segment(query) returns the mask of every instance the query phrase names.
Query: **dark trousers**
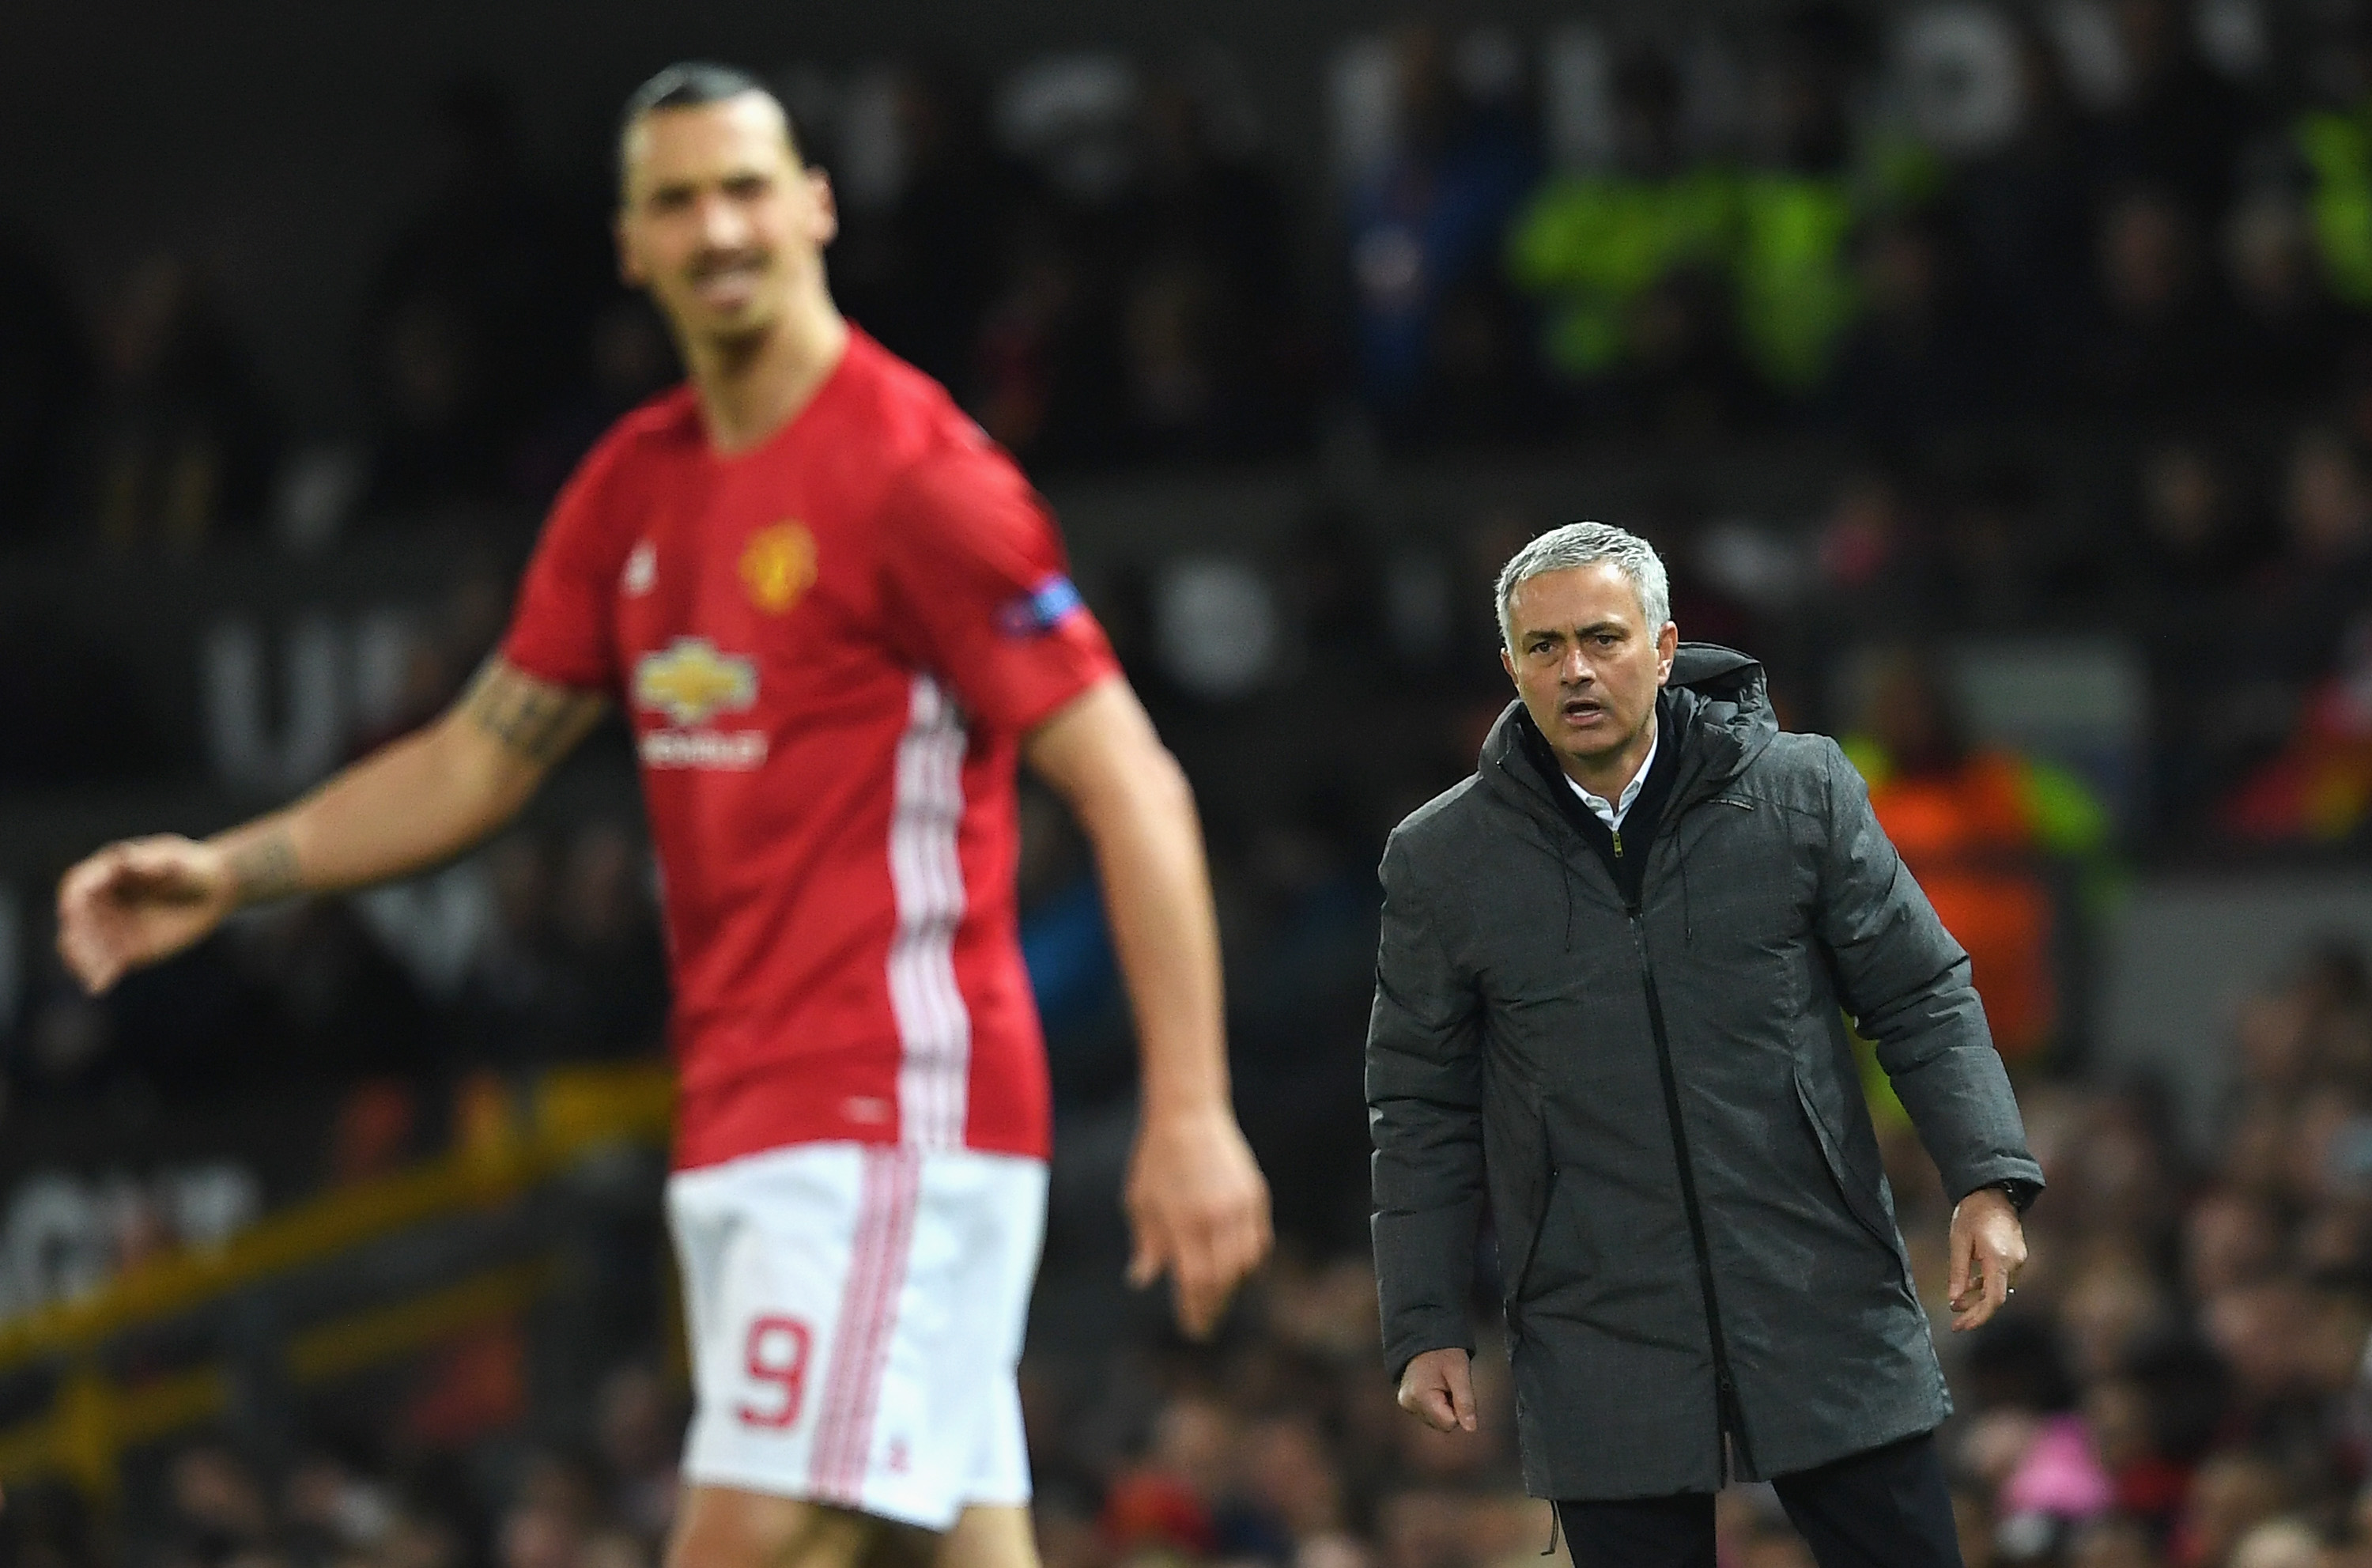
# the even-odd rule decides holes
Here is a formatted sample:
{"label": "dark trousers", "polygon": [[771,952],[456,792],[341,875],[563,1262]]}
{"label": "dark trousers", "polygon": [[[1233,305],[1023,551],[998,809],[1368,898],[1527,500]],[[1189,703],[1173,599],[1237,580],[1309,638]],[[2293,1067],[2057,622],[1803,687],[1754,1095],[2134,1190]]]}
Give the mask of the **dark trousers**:
{"label": "dark trousers", "polygon": [[[1932,1435],[1922,1434],[1792,1475],[1773,1478],[1773,1489],[1821,1568],[1962,1568],[1949,1493]],[[1563,1501],[1555,1504],[1576,1568],[1715,1568],[1714,1498],[1710,1493],[1686,1493],[1667,1497],[1609,1502]]]}

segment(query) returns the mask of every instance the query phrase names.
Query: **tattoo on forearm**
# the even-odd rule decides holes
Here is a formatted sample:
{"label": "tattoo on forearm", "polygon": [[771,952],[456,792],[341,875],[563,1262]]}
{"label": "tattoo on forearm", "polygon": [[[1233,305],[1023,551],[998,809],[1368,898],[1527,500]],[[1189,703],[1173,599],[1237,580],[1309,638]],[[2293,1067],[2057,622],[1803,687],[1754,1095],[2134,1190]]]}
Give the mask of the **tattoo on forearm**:
{"label": "tattoo on forearm", "polygon": [[264,902],[286,897],[301,889],[301,880],[296,853],[285,830],[274,830],[233,854],[228,865],[240,903],[247,904]]}
{"label": "tattoo on forearm", "polygon": [[555,763],[587,732],[600,712],[599,699],[527,679],[496,659],[483,666],[462,700],[462,709],[476,726],[530,761],[540,764]]}

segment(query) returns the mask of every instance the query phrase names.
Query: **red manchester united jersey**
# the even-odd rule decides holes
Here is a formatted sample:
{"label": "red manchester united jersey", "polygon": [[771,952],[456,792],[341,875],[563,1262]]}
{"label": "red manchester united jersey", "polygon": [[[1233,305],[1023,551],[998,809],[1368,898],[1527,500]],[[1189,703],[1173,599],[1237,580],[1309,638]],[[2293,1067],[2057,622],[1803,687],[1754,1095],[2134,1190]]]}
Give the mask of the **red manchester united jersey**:
{"label": "red manchester united jersey", "polygon": [[676,1004],[671,1030],[682,1089],[677,1163],[696,1167],[787,1144],[834,1139],[1045,1156],[1050,1128],[1042,1041],[1017,939],[1016,753],[1022,734],[1116,668],[1105,639],[1073,591],[1054,527],[1022,475],[936,384],[855,331],[841,362],[804,411],[760,447],[730,457],[714,452],[688,389],[629,414],[587,458],[556,504],[526,576],[504,656],[541,679],[613,693],[630,714],[661,873]]}

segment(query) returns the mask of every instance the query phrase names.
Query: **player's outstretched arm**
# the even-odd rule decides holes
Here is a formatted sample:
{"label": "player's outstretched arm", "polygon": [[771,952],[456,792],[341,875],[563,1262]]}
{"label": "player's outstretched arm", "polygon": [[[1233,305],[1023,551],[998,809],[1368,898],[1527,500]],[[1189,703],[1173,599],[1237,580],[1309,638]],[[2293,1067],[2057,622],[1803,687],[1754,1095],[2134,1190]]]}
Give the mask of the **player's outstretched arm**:
{"label": "player's outstretched arm", "polygon": [[69,970],[93,993],[103,992],[127,972],[191,947],[239,908],[301,892],[334,891],[394,878],[444,860],[483,839],[516,814],[548,772],[598,721],[606,702],[597,694],[541,681],[496,657],[488,661],[461,699],[438,720],[356,762],[292,806],[202,842],[169,835],[111,843],[69,869],[58,892],[58,947]]}
{"label": "player's outstretched arm", "polygon": [[1126,683],[1114,676],[1065,705],[1028,738],[1025,754],[1032,768],[1069,804],[1095,850],[1117,954],[1133,1004],[1142,1058],[1142,1116],[1124,1199],[1134,1235],[1132,1283],[1148,1284],[1167,1271],[1172,1277],[1180,1326],[1197,1339],[1215,1329],[1235,1288],[1264,1259],[1272,1240],[1268,1190],[1235,1120],[1229,1088],[1216,922],[1199,824],[1189,784]]}

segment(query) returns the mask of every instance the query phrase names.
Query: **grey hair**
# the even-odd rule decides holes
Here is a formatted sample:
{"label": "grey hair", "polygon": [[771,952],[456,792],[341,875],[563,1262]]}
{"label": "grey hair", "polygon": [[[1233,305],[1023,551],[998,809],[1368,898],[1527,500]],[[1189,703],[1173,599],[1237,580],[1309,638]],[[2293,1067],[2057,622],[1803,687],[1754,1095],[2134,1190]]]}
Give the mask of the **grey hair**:
{"label": "grey hair", "polygon": [[1658,554],[1646,540],[1618,527],[1596,521],[1576,521],[1551,529],[1529,541],[1506,563],[1496,580],[1496,608],[1505,647],[1514,652],[1511,604],[1513,592],[1525,581],[1548,573],[1581,567],[1607,560],[1614,563],[1635,589],[1651,637],[1671,620],[1668,573]]}

